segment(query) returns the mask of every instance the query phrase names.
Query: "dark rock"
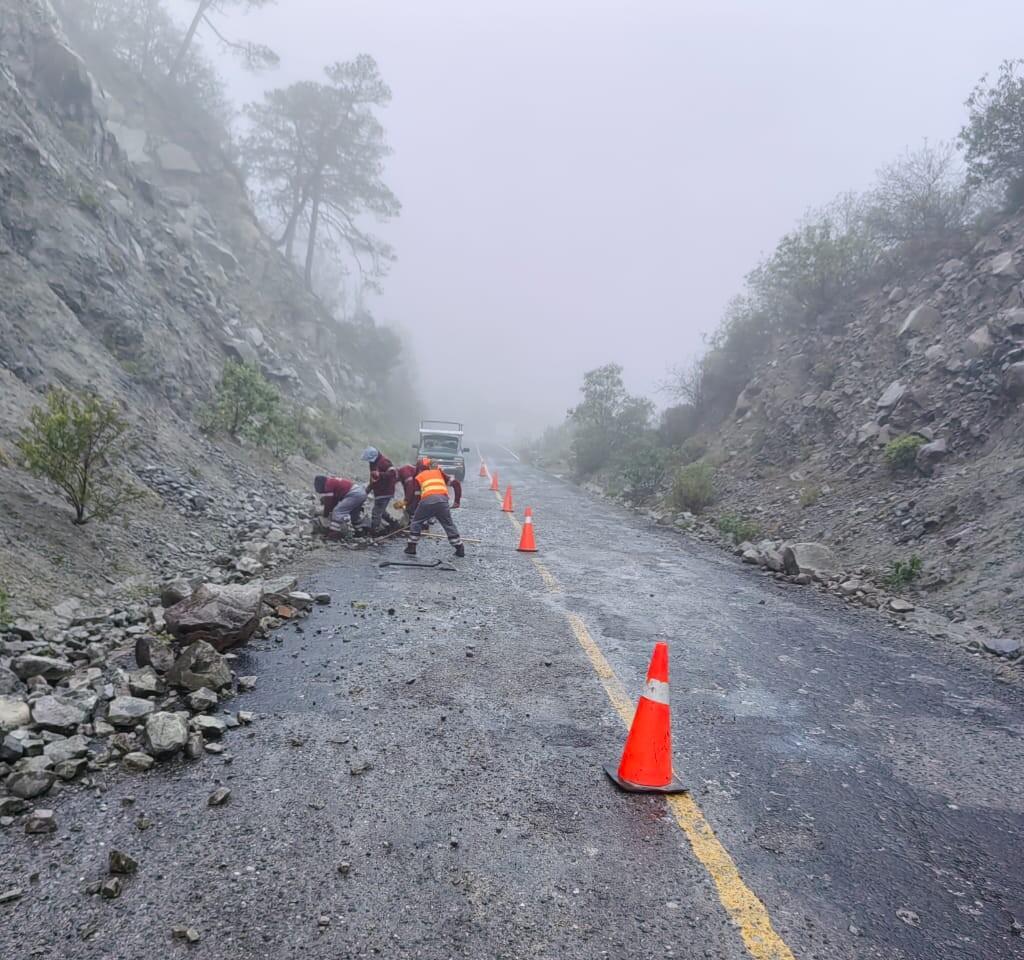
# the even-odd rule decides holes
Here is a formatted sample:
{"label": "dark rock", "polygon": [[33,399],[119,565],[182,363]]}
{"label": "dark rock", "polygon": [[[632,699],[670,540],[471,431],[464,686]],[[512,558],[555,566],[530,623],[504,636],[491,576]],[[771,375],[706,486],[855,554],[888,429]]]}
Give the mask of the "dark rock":
{"label": "dark rock", "polygon": [[174,650],[168,642],[149,636],[141,636],[136,639],[135,650],[136,663],[142,668],[151,667],[161,674],[168,672],[174,664]]}
{"label": "dark rock", "polygon": [[204,584],[197,589],[194,594],[164,611],[168,633],[187,641],[205,640],[218,651],[223,651],[247,641],[258,625],[262,600],[262,588],[258,585],[226,585]]}
{"label": "dark rock", "polygon": [[117,727],[133,727],[154,711],[154,704],[148,700],[127,696],[114,698],[109,704],[107,718],[108,722]]}
{"label": "dark rock", "polygon": [[171,685],[194,691],[205,687],[215,692],[231,684],[232,675],[226,661],[210,644],[201,640],[192,643],[182,651],[167,675],[167,680]]}
{"label": "dark rock", "polygon": [[146,718],[144,739],[148,752],[157,757],[165,757],[183,750],[187,743],[189,731],[186,715],[181,713],[157,712]]}
{"label": "dark rock", "polygon": [[22,655],[14,659],[11,664],[11,669],[21,680],[25,681],[35,677],[41,677],[49,683],[57,683],[74,673],[75,667],[67,660],[43,656],[31,655]]}
{"label": "dark rock", "polygon": [[47,834],[55,832],[57,827],[57,823],[54,811],[46,809],[40,809],[36,808],[25,820],[25,830],[26,834]]}
{"label": "dark rock", "polygon": [[231,794],[230,789],[223,787],[219,787],[208,797],[208,805],[212,807],[225,805],[230,800]]}

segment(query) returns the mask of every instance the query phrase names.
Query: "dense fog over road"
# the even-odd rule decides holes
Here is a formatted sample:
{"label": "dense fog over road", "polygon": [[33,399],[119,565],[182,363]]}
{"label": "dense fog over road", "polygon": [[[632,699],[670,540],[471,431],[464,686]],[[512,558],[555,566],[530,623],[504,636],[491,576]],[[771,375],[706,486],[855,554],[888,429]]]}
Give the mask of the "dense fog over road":
{"label": "dense fog over road", "polygon": [[[526,427],[557,421],[574,399],[582,372],[612,359],[624,364],[628,388],[652,392],[667,367],[695,354],[746,274],[807,208],[868,184],[877,168],[923,140],[954,139],[963,120],[962,101],[977,79],[1010,55],[1024,18],[1015,0],[833,4],[794,0],[767,5],[737,0],[701,4],[562,1],[479,4],[467,0],[351,2],[292,0],[246,14],[228,11],[217,21],[278,50],[281,68],[263,75],[246,74],[205,35],[201,41],[228,77],[235,102],[254,100],[267,87],[319,76],[323,64],[367,52],[375,57],[394,97],[382,115],[393,150],[386,174],[403,207],[401,216],[380,229],[399,257],[373,309],[380,320],[398,325],[412,337],[423,386],[452,394],[443,415],[518,410]],[[182,21],[195,5],[176,0]]]}

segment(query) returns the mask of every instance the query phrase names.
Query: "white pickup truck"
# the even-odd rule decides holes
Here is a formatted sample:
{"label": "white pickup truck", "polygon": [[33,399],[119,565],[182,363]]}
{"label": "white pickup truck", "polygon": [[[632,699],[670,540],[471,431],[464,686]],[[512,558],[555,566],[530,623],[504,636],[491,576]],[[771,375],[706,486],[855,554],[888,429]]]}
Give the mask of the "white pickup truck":
{"label": "white pickup truck", "polygon": [[441,468],[461,481],[465,479],[465,460],[463,454],[469,452],[469,448],[463,446],[463,424],[455,421],[435,420],[421,420],[419,430],[419,442],[413,445],[417,452],[417,459],[427,457],[437,462]]}

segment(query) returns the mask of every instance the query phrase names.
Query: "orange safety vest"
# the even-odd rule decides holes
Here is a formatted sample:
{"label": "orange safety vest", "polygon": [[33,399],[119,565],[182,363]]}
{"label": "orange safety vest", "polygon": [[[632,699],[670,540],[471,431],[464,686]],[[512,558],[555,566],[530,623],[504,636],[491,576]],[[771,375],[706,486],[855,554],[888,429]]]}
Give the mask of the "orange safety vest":
{"label": "orange safety vest", "polygon": [[439,469],[431,469],[421,472],[416,476],[416,480],[420,487],[421,500],[431,496],[440,495],[448,496],[447,480],[443,471]]}

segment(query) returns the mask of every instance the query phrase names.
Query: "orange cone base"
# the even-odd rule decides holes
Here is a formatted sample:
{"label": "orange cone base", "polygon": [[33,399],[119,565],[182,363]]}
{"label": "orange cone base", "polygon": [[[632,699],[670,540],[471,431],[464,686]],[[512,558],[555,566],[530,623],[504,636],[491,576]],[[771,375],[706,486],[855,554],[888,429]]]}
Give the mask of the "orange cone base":
{"label": "orange cone base", "polygon": [[645,786],[622,779],[618,774],[616,766],[607,765],[604,769],[609,778],[623,791],[634,793],[650,793],[667,794],[688,793],[690,789],[682,785],[674,775],[671,781],[666,786]]}

